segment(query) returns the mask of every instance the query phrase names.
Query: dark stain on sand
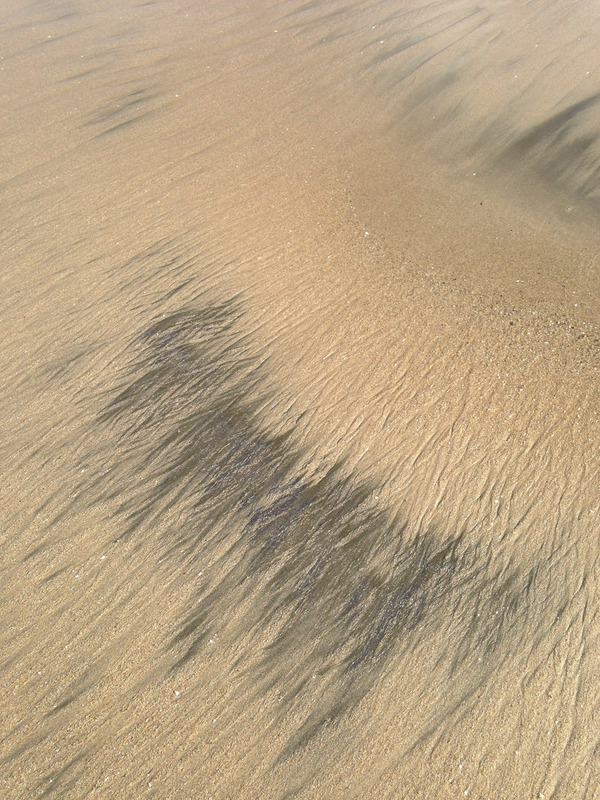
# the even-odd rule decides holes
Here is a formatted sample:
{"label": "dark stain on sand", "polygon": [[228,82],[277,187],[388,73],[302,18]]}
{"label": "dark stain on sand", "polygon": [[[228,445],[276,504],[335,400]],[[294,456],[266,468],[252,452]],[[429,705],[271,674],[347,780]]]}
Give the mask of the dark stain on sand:
{"label": "dark stain on sand", "polygon": [[207,575],[194,603],[167,645],[175,654],[177,668],[206,649],[215,634],[231,648],[230,666],[240,692],[257,700],[268,691],[277,691],[281,716],[293,708],[303,721],[281,754],[283,758],[358,704],[390,666],[420,642],[444,629],[452,630],[447,651],[439,655],[447,662],[449,682],[469,671],[473,679],[468,691],[490,679],[497,654],[499,662],[527,638],[535,624],[530,598],[537,577],[527,569],[500,570],[487,554],[459,531],[424,530],[381,503],[376,487],[352,474],[343,461],[313,463],[294,442],[294,427],[274,432],[264,421],[274,399],[267,358],[257,356],[245,326],[241,302],[205,300],[156,319],[131,342],[124,357],[122,381],[95,424],[112,430],[118,441],[117,451],[105,454],[78,494],[85,503],[116,502],[124,536],[142,539],[158,529],[162,559],[195,566]]}

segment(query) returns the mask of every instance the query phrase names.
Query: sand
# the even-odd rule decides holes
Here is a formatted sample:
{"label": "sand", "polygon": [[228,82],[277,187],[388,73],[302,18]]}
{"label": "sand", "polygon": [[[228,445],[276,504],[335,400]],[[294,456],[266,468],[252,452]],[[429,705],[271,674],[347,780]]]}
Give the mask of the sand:
{"label": "sand", "polygon": [[0,796],[8,798],[332,798],[593,798],[599,785],[598,526],[598,373],[599,27],[593,2],[258,2],[52,3],[0,4],[2,311],[0,408],[3,448],[1,494]]}

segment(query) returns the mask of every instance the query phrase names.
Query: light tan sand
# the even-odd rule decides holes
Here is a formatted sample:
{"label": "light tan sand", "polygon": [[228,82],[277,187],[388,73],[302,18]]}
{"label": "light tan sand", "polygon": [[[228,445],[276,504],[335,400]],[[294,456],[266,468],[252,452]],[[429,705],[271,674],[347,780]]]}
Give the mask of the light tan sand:
{"label": "light tan sand", "polygon": [[0,5],[2,135],[2,312],[0,415],[3,446],[1,496],[0,796],[8,798],[362,798],[594,798],[599,784],[598,375],[599,24],[593,2],[237,2],[73,3],[53,2]]}

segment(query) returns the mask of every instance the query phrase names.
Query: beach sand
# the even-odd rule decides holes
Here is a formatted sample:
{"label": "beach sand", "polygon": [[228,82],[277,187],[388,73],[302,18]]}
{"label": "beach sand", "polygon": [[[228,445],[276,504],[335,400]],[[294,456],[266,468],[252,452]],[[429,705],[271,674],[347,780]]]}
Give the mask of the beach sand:
{"label": "beach sand", "polygon": [[600,784],[600,656],[598,652],[599,374],[600,27],[594,3],[334,0],[329,2],[120,3],[114,1],[0,3],[2,314],[0,409],[3,448],[1,489],[0,796],[7,798],[156,798],[162,800],[410,798],[594,798]]}

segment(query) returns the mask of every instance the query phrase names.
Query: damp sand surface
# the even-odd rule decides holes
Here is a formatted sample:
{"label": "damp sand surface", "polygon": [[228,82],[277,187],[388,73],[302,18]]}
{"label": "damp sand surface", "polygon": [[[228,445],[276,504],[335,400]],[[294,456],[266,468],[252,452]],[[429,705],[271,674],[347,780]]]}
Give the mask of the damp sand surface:
{"label": "damp sand surface", "polygon": [[2,312],[0,422],[2,432],[0,664],[0,795],[9,798],[403,798],[594,798],[599,784],[598,527],[598,370],[599,28],[591,2],[239,2],[71,3],[0,3]]}

